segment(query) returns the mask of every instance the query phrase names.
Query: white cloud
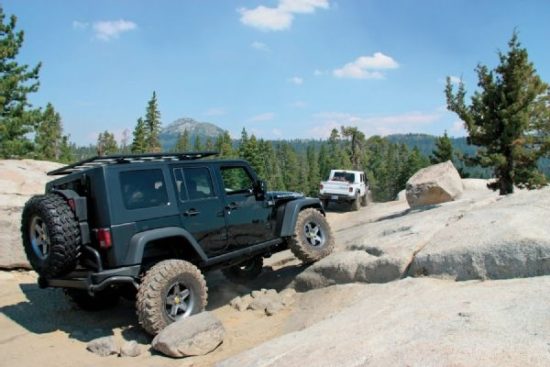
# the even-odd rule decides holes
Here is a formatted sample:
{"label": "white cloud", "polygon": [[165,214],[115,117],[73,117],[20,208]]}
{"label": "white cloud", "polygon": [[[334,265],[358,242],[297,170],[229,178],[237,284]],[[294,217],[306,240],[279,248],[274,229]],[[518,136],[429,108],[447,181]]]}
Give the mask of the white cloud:
{"label": "white cloud", "polygon": [[73,29],[76,29],[81,30],[86,29],[89,27],[89,23],[87,22],[83,22],[75,20],[72,23]]}
{"label": "white cloud", "polygon": [[273,112],[266,112],[252,117],[247,120],[250,122],[259,122],[270,121],[274,119],[275,115]]}
{"label": "white cloud", "polygon": [[321,76],[327,73],[325,72],[327,71],[321,71],[323,70],[316,69],[313,74],[315,75],[313,76]]}
{"label": "white cloud", "polygon": [[458,120],[454,122],[451,127],[451,132],[453,136],[466,136],[467,134],[464,124],[464,122],[460,120]]}
{"label": "white cloud", "polygon": [[329,8],[329,0],[279,0],[277,7],[268,7],[261,5],[253,9],[243,8],[237,9],[241,16],[240,20],[242,24],[264,31],[278,31],[285,30],[290,28],[294,19],[294,14],[309,14],[314,13],[317,8],[325,9]]}
{"label": "white cloud", "polygon": [[293,84],[298,85],[302,85],[304,81],[303,82],[303,78],[296,76],[289,78],[288,81]]}
{"label": "white cloud", "polygon": [[99,21],[93,23],[93,29],[95,33],[95,37],[103,41],[109,41],[118,38],[121,33],[131,31],[137,29],[137,24],[131,21],[129,21],[122,19],[112,21]]}
{"label": "white cloud", "polygon": [[267,45],[261,42],[257,41],[254,41],[250,46],[255,49],[259,51],[270,52],[271,50]]}
{"label": "white cloud", "polygon": [[283,132],[279,129],[277,128],[275,128],[271,131],[273,135],[274,136],[278,138],[281,138],[283,136]]}
{"label": "white cloud", "polygon": [[421,128],[439,121],[443,115],[438,112],[418,112],[414,111],[408,113],[392,115],[372,116],[362,116],[353,114],[336,112],[320,113],[313,116],[314,120],[311,131],[311,135],[316,138],[327,138],[333,128],[340,129],[341,126],[356,126],[368,136],[375,135],[385,135],[398,133],[421,132]]}
{"label": "white cloud", "polygon": [[346,64],[341,68],[333,70],[333,75],[339,78],[366,79],[380,79],[384,78],[384,74],[380,70],[396,69],[400,66],[393,58],[377,51],[373,56],[361,56],[354,61]]}

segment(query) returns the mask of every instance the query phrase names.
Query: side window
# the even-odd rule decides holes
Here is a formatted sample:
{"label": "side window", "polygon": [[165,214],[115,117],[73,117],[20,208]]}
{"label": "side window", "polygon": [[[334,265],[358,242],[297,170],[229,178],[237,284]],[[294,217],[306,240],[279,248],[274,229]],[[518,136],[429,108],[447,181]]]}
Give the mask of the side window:
{"label": "side window", "polygon": [[120,180],[123,199],[126,209],[134,209],[154,207],[168,204],[168,197],[165,182],[161,169],[152,169],[150,170],[128,171],[120,173]]}
{"label": "side window", "polygon": [[221,167],[221,175],[223,180],[224,188],[226,194],[235,194],[249,192],[253,187],[253,181],[245,168],[246,167]]}
{"label": "side window", "polygon": [[185,201],[188,199],[187,195],[187,191],[185,185],[183,175],[183,170],[180,168],[178,168],[173,170],[175,180],[176,184],[176,188],[178,195],[178,197],[180,201]]}
{"label": "side window", "polygon": [[191,200],[207,198],[215,196],[213,188],[212,179],[210,173],[208,169],[204,167],[197,168],[187,168],[183,169],[185,185],[187,193],[187,197]]}

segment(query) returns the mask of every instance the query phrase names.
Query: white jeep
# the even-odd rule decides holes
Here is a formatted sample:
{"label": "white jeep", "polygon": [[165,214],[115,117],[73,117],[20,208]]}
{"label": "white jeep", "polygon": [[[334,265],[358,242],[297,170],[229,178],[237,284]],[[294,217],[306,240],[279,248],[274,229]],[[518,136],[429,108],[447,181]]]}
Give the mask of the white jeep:
{"label": "white jeep", "polygon": [[337,170],[331,170],[329,180],[320,182],[320,188],[319,197],[323,203],[324,207],[328,207],[329,202],[347,202],[351,204],[352,210],[359,210],[360,206],[366,206],[368,202],[368,192],[369,188],[365,173],[361,171]]}

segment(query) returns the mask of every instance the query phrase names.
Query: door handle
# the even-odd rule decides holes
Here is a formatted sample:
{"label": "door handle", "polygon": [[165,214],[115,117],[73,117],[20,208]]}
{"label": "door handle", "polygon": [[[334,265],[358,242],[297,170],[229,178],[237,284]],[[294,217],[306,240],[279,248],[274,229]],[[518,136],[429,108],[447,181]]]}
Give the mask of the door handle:
{"label": "door handle", "polygon": [[229,211],[238,209],[238,207],[239,207],[237,203],[233,202],[232,202],[225,206],[226,211],[227,210],[229,210]]}
{"label": "door handle", "polygon": [[199,214],[200,212],[193,208],[188,210],[187,209],[184,213],[183,211],[184,216],[195,216]]}

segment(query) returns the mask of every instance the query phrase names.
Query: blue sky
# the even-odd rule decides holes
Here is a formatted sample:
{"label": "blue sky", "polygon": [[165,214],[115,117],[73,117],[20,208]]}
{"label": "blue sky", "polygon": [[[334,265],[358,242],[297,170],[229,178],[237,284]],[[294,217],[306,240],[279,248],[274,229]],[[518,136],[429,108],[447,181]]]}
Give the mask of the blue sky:
{"label": "blue sky", "polygon": [[490,0],[392,0],[261,0],[115,1],[3,0],[4,13],[17,15],[19,28],[24,30],[26,38],[18,60],[31,65],[42,62],[40,91],[30,98],[35,107],[51,102],[62,116],[65,130],[77,144],[94,143],[98,132],[108,129],[120,136],[125,129],[132,131],[154,90],[157,94],[164,126],[183,116],[214,123],[238,137],[243,127],[260,137],[271,139],[326,138],[332,128],[347,125],[358,126],[366,135],[417,132],[439,135],[445,130],[455,137],[465,133],[455,114],[445,111],[444,77],[463,78],[469,91],[476,87],[475,67],[479,62],[493,67],[498,63],[497,50],[506,50],[508,41],[515,27],[542,79],[550,83],[550,0]]}

